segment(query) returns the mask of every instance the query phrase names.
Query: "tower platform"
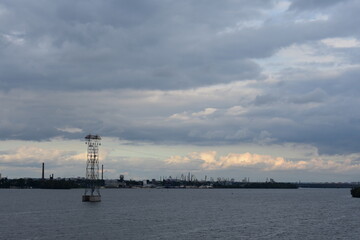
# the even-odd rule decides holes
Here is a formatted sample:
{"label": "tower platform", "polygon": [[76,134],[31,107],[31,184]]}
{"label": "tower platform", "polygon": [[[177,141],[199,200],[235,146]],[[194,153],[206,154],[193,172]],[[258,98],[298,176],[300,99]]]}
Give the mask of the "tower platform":
{"label": "tower platform", "polygon": [[82,198],[82,202],[101,202],[101,196],[99,195],[83,195]]}

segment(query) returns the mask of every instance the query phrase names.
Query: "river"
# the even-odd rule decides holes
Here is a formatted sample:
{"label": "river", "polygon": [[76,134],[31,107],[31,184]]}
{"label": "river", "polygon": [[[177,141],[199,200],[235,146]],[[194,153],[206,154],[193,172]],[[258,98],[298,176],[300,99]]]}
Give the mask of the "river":
{"label": "river", "polygon": [[350,189],[101,189],[102,203],[81,202],[82,189],[62,190],[16,189],[0,189],[0,239],[159,239],[360,239],[360,223],[359,219],[360,205],[360,199],[352,198],[350,194]]}

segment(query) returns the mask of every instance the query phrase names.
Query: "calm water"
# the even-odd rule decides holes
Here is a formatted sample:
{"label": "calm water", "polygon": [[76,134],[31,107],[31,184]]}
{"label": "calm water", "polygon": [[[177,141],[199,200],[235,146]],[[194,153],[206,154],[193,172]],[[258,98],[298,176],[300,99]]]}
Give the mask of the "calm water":
{"label": "calm water", "polygon": [[80,201],[83,190],[26,190],[0,189],[0,239],[360,239],[360,199],[351,198],[350,189],[302,189],[292,190],[228,189],[102,189],[102,203],[84,203]]}

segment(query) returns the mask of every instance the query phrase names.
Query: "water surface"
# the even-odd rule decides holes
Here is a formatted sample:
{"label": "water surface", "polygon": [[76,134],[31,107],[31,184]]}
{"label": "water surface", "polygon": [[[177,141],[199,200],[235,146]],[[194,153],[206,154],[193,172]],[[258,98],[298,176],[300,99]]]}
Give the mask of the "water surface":
{"label": "water surface", "polygon": [[350,189],[102,189],[102,202],[98,203],[81,202],[82,189],[63,190],[15,189],[0,189],[0,227],[1,239],[358,239],[360,235],[360,223],[359,219],[360,199],[351,198]]}

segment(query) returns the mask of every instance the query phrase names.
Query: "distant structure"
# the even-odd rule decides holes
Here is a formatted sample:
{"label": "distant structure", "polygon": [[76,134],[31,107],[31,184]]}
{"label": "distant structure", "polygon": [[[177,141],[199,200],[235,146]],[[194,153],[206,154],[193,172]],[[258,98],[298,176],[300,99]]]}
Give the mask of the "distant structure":
{"label": "distant structure", "polygon": [[85,137],[85,143],[88,145],[87,150],[87,156],[86,175],[87,187],[86,185],[85,193],[82,197],[82,202],[101,202],[101,197],[99,189],[100,185],[99,176],[99,153],[98,148],[101,144],[101,137],[98,135],[92,135],[90,134]]}
{"label": "distant structure", "polygon": [[42,180],[44,180],[44,161],[42,164]]}
{"label": "distant structure", "polygon": [[104,166],[102,164],[101,173],[101,180],[103,180],[103,168]]}

